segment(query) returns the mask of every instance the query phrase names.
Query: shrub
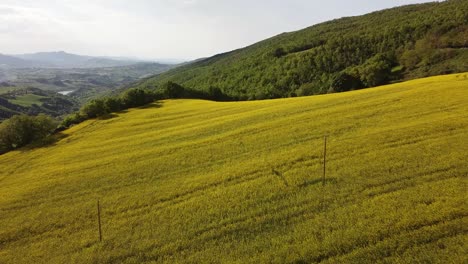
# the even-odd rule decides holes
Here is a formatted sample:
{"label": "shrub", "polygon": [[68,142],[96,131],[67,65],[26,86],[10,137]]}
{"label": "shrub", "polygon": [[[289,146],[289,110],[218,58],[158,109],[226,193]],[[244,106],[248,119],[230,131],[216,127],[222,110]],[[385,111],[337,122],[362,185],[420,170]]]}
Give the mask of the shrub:
{"label": "shrub", "polygon": [[37,116],[18,115],[6,120],[0,124],[0,153],[2,153],[24,146],[33,142],[39,142],[44,140],[53,133],[56,127],[56,122],[51,117],[41,114]]}
{"label": "shrub", "polygon": [[78,124],[88,119],[105,116],[113,112],[117,112],[123,110],[133,107],[143,106],[154,101],[158,97],[156,93],[146,89],[134,88],[126,91],[119,97],[109,97],[102,99],[96,99],[89,102],[82,107],[79,112],[74,113],[66,117],[58,128],[58,130],[63,130],[73,125]]}
{"label": "shrub", "polygon": [[87,119],[87,118],[78,112],[76,112],[66,117],[62,122],[59,127],[59,130],[63,130],[64,129],[80,123]]}
{"label": "shrub", "polygon": [[304,83],[296,90],[296,94],[299,96],[307,96],[312,95],[316,92],[316,88],[314,84],[312,83]]}
{"label": "shrub", "polygon": [[362,83],[367,87],[373,87],[381,85],[387,84],[391,78],[392,72],[391,73],[392,68],[392,64],[390,60],[382,54],[378,54],[367,61],[362,65],[359,68]]}
{"label": "shrub", "polygon": [[123,110],[124,107],[121,99],[116,97],[109,97],[105,99],[104,98],[104,103],[109,112],[117,112]]}
{"label": "shrub", "polygon": [[278,48],[273,51],[273,56],[277,58],[283,57],[283,56],[287,55],[286,51],[282,48]]}
{"label": "shrub", "polygon": [[152,102],[156,99],[155,93],[149,90],[145,89],[138,88],[134,88],[128,90],[123,93],[121,97],[122,109],[141,106],[148,104]]}
{"label": "shrub", "polygon": [[234,99],[233,98],[223,92],[223,90],[217,87],[210,86],[207,93],[209,93],[206,95],[198,94],[198,97],[195,93],[197,92],[192,90],[192,94],[194,98],[204,98],[216,101],[231,101]]}
{"label": "shrub", "polygon": [[359,78],[357,78],[352,75],[345,72],[341,72],[337,74],[336,74],[332,80],[331,85],[331,91],[334,92],[341,92],[353,90],[355,89],[359,89],[363,87],[363,85]]}
{"label": "shrub", "polygon": [[88,118],[94,118],[102,116],[109,114],[109,110],[106,105],[103,99],[95,99],[84,105],[80,110],[81,114],[87,117]]}
{"label": "shrub", "polygon": [[173,99],[182,98],[186,96],[186,93],[185,88],[178,84],[173,82],[168,82],[166,83],[160,87],[160,91],[162,95],[165,99]]}

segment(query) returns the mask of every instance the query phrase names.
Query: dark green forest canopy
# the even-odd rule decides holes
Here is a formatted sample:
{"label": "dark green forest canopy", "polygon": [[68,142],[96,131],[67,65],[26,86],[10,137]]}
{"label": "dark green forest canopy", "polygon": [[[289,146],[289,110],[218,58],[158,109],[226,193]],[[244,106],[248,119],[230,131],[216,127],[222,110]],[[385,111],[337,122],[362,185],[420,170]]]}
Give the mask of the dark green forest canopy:
{"label": "dark green forest canopy", "polygon": [[207,58],[146,79],[135,85],[140,88],[156,89],[168,82],[174,82],[189,89],[205,92],[215,91],[235,100],[262,99],[317,94],[336,91],[344,91],[375,86],[397,81],[442,74],[468,71],[468,0],[452,0],[448,1],[405,6],[376,12],[362,16],[338,19],[320,24],[298,31],[279,35],[245,48]]}

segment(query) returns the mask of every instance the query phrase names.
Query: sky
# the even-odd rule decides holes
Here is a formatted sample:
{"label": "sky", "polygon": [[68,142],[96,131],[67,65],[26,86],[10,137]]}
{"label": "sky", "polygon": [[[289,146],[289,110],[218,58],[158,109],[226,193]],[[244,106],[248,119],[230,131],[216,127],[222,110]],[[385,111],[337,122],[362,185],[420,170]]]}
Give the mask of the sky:
{"label": "sky", "polygon": [[190,60],[210,56],[246,46],[281,33],[298,30],[325,21],[346,16],[360,15],[374,11],[407,4],[430,2],[422,0],[266,0],[89,0],[0,0],[0,54],[16,54],[46,51],[64,51],[77,54],[96,56],[117,56],[156,60]]}

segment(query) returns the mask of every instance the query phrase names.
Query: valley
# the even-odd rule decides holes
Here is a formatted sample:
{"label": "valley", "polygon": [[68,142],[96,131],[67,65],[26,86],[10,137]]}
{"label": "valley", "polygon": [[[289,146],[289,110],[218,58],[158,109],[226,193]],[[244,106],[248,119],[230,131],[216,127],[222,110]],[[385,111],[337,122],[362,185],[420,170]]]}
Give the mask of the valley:
{"label": "valley", "polygon": [[[24,68],[18,69],[0,69],[0,110],[0,121],[18,113],[33,114],[43,113],[49,114],[55,117],[62,117],[73,112],[78,110],[81,105],[92,99],[116,93],[120,89],[150,75],[165,71],[175,67],[175,65],[166,65],[155,63],[142,63],[133,65],[117,67],[81,69],[77,68],[73,69]],[[37,96],[45,96],[53,101],[53,98],[60,98],[65,101],[67,106],[62,106],[63,104],[52,103],[56,109],[52,112],[39,107],[31,108],[34,102],[41,104],[37,100],[24,104],[21,99],[17,100],[16,95],[21,95],[26,92],[33,94],[37,99]],[[2,98],[7,100],[9,102],[5,102]]]}

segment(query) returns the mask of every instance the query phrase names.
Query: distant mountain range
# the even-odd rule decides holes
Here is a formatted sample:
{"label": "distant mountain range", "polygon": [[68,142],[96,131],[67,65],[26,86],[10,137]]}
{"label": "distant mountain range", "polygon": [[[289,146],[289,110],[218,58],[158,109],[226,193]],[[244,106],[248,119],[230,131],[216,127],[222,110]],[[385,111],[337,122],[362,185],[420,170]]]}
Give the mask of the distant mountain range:
{"label": "distant mountain range", "polygon": [[36,67],[39,65],[38,64],[32,61],[27,61],[17,57],[6,55],[0,54],[0,68],[31,68]]}
{"label": "distant mountain range", "polygon": [[126,66],[146,62],[141,60],[121,58],[95,57],[72,54],[62,51],[56,52],[43,52],[28,54],[10,55],[0,54],[0,68],[90,68],[111,67]]}

